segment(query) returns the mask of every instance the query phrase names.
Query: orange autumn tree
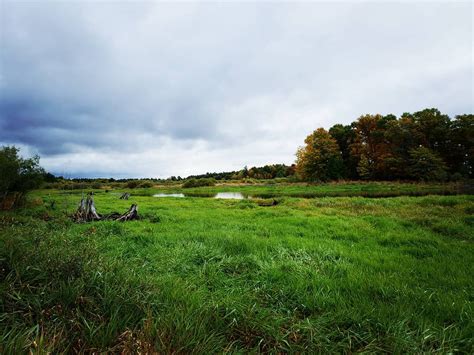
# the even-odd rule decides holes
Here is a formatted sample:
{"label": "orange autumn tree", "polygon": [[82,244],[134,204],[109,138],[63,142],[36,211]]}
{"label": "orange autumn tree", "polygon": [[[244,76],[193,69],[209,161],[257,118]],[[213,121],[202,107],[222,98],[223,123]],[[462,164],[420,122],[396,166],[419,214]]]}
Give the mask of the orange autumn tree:
{"label": "orange autumn tree", "polygon": [[355,135],[355,139],[351,146],[351,153],[358,161],[357,171],[362,179],[377,179],[384,178],[387,170],[386,163],[392,156],[389,145],[385,136],[385,132],[388,122],[396,120],[396,117],[391,115],[383,116],[379,114],[373,115],[368,114],[360,117],[355,123],[354,127]]}
{"label": "orange autumn tree", "polygon": [[309,181],[324,181],[341,178],[343,171],[343,165],[340,150],[336,140],[324,128],[320,128],[316,130],[305,139],[305,146],[298,149],[296,155],[296,171],[302,179]]}
{"label": "orange autumn tree", "polygon": [[297,171],[299,176],[306,180],[325,180],[343,178],[373,180],[392,180],[399,179],[422,180],[457,180],[474,178],[474,114],[457,115],[454,119],[434,108],[428,108],[412,113],[405,112],[398,118],[394,115],[369,114],[360,116],[357,120],[348,125],[334,124],[327,133],[324,129],[318,129],[305,139],[306,145],[297,151]]}

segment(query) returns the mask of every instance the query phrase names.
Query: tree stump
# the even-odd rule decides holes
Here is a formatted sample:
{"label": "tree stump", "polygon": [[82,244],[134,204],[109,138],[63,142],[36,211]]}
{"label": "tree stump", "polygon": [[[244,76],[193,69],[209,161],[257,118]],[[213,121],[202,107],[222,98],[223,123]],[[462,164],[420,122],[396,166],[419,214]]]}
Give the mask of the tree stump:
{"label": "tree stump", "polygon": [[139,219],[138,212],[138,207],[136,204],[132,204],[130,208],[126,213],[122,214],[115,212],[108,215],[103,216],[98,213],[95,206],[93,198],[93,193],[89,193],[86,198],[82,197],[81,201],[77,210],[73,216],[73,220],[80,223],[82,222],[86,222],[102,220],[127,221]]}
{"label": "tree stump", "polygon": [[86,198],[82,197],[81,201],[77,210],[73,217],[76,222],[87,222],[95,220],[100,220],[101,216],[97,213],[94,202],[92,193],[89,193]]}
{"label": "tree stump", "polygon": [[120,199],[128,200],[130,196],[130,193],[123,193],[120,197]]}
{"label": "tree stump", "polygon": [[117,221],[124,221],[135,220],[139,219],[138,214],[138,208],[136,204],[132,204],[129,210],[124,214],[118,218],[114,219]]}

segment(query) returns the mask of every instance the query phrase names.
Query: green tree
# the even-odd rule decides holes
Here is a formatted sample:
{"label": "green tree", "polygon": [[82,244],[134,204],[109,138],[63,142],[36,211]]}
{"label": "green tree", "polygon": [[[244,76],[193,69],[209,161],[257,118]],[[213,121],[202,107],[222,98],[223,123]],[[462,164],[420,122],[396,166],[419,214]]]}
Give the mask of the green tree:
{"label": "green tree", "polygon": [[450,146],[447,162],[452,173],[458,173],[466,177],[474,177],[474,114],[457,115],[452,122],[449,138]]}
{"label": "green tree", "polygon": [[351,126],[349,125],[336,124],[329,129],[329,132],[333,138],[335,138],[338,144],[343,162],[344,167],[343,170],[343,178],[349,178],[354,179],[358,177],[357,168],[357,161],[351,153],[350,145],[354,143],[355,133]]}
{"label": "green tree", "polygon": [[450,126],[450,120],[449,116],[442,114],[437,108],[431,108],[416,112],[413,114],[414,120],[422,140],[421,144],[436,152],[441,155],[447,152],[448,135]]}
{"label": "green tree", "polygon": [[373,174],[373,170],[371,166],[371,161],[369,160],[365,154],[362,154],[360,158],[359,163],[357,167],[357,171],[361,179],[366,180],[368,180],[372,178]]}
{"label": "green tree", "polygon": [[419,146],[422,142],[417,137],[414,120],[409,114],[405,114],[400,119],[389,122],[386,127],[384,137],[388,145],[389,155],[385,161],[387,173],[394,178],[403,179],[408,178],[407,165],[408,167],[409,153],[410,150]]}
{"label": "green tree", "polygon": [[325,181],[342,177],[343,173],[343,163],[337,142],[324,128],[319,128],[309,135],[305,140],[306,145],[298,149],[297,153],[296,170],[301,177],[305,180],[312,181]]}
{"label": "green tree", "polygon": [[19,148],[12,146],[3,146],[0,150],[0,200],[3,201],[13,194],[15,196],[13,199],[12,205],[17,204],[28,191],[38,187],[41,183],[45,174],[45,170],[39,166],[39,157],[35,156],[29,159],[25,159],[19,156]]}
{"label": "green tree", "polygon": [[417,180],[430,181],[436,181],[445,180],[447,176],[447,166],[439,155],[426,147],[421,146],[410,150],[409,171],[410,177]]}

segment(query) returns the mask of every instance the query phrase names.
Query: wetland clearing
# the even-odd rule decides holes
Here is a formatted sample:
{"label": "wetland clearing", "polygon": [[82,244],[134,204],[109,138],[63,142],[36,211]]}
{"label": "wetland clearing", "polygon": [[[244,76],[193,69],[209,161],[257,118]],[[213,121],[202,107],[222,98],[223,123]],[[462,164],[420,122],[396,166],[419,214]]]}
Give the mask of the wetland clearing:
{"label": "wetland clearing", "polygon": [[[472,352],[473,342],[474,197],[469,195],[372,198],[354,196],[307,198],[284,196],[286,192],[299,186],[214,187],[212,191],[276,192],[278,205],[264,205],[266,199],[168,198],[154,198],[159,189],[140,189],[128,201],[120,200],[117,194],[95,191],[95,203],[100,213],[126,210],[131,203],[138,203],[140,220],[123,223],[108,221],[78,224],[72,222],[67,214],[72,213],[81,197],[81,191],[36,190],[30,194],[27,208],[13,212],[2,212],[0,216],[1,310],[0,342],[4,353],[23,351],[80,352],[118,351],[133,352],[195,352],[210,353],[220,348],[228,352],[366,352]],[[193,192],[209,193],[210,189],[202,188]],[[339,188],[322,185],[327,191]]]}

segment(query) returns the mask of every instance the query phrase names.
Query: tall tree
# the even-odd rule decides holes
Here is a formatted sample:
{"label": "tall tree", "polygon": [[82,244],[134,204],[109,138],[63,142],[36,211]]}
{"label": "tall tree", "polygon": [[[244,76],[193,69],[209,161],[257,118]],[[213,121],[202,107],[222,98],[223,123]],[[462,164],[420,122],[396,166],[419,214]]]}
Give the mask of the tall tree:
{"label": "tall tree", "polygon": [[325,181],[342,177],[343,173],[343,163],[337,142],[323,127],[316,130],[305,139],[305,146],[298,149],[297,154],[296,170],[303,179],[311,181]]}
{"label": "tall tree", "polygon": [[385,158],[385,174],[395,179],[404,179],[409,178],[407,169],[410,156],[409,151],[414,148],[418,147],[421,143],[421,139],[418,131],[417,131],[414,119],[411,114],[405,114],[399,119],[388,122],[384,135],[387,143],[390,154]]}
{"label": "tall tree", "polygon": [[349,125],[336,124],[329,129],[329,132],[333,138],[337,141],[343,162],[343,177],[346,178],[356,179],[358,177],[357,168],[357,161],[351,153],[350,145],[354,143],[355,133],[351,126]]}
{"label": "tall tree", "polygon": [[351,146],[351,152],[352,154],[358,162],[358,171],[361,169],[360,165],[363,157],[364,169],[369,169],[366,173],[367,178],[376,179],[381,179],[386,178],[385,159],[390,156],[389,148],[384,135],[385,127],[390,119],[378,114],[374,115],[362,115],[354,124],[355,139]]}
{"label": "tall tree", "polygon": [[421,146],[417,148],[410,150],[410,159],[409,172],[411,177],[417,180],[430,181],[445,180],[447,176],[447,169],[446,165],[440,156],[429,148]]}
{"label": "tall tree", "polygon": [[449,116],[441,113],[438,109],[434,108],[426,109],[414,113],[413,115],[416,126],[422,141],[421,144],[436,152],[444,158],[445,158],[448,151],[450,122]]}
{"label": "tall tree", "polygon": [[450,136],[449,134],[450,146],[447,162],[452,173],[457,173],[465,177],[474,178],[474,114],[457,115],[451,125]]}

